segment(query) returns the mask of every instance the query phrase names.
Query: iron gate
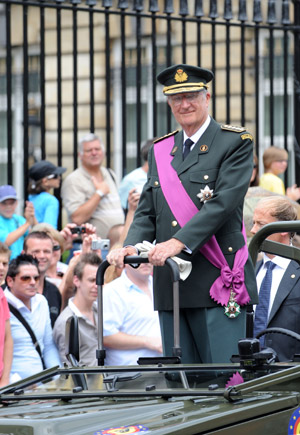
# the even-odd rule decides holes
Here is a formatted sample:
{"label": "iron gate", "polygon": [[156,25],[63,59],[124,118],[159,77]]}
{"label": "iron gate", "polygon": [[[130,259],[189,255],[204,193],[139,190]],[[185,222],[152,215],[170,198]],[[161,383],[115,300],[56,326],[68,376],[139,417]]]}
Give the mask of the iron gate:
{"label": "iron gate", "polygon": [[174,63],[189,63],[201,65],[214,71],[215,75],[211,90],[212,95],[211,114],[220,122],[243,125],[254,134],[257,154],[271,144],[283,146],[293,154],[293,182],[300,184],[299,157],[300,121],[300,1],[254,0],[250,1],[154,0],[118,0],[87,1],[75,0],[0,0],[0,144],[2,175],[1,183],[16,184],[26,197],[28,168],[35,158],[49,159],[72,170],[77,167],[77,144],[80,134],[88,131],[100,133],[107,148],[107,165],[115,168],[119,177],[140,163],[140,147],[145,139],[165,134],[173,128],[171,115],[161,95],[161,88],[156,82],[156,75],[161,69]]}

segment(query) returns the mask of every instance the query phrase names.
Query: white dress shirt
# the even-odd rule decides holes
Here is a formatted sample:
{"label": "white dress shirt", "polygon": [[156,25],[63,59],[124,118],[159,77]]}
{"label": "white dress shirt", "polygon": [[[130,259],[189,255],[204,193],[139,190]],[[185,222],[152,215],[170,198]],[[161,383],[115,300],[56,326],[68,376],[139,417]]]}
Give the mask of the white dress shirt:
{"label": "white dress shirt", "polygon": [[268,312],[268,316],[270,315],[271,309],[274,302],[279,285],[288,266],[291,260],[278,256],[271,259],[264,253],[263,259],[263,263],[256,276],[258,292],[260,291],[261,285],[266,273],[266,265],[265,267],[266,262],[271,261],[276,264],[275,268],[273,269],[272,276],[272,283],[271,287],[269,307]]}
{"label": "white dress shirt", "polygon": [[[204,123],[195,134],[190,137],[190,139],[195,143],[191,146],[190,151],[191,149],[191,152],[195,145],[204,133],[210,124],[211,118],[209,115]],[[188,139],[189,138],[185,132],[184,130],[183,132],[183,136],[184,142],[185,144],[186,139]]]}

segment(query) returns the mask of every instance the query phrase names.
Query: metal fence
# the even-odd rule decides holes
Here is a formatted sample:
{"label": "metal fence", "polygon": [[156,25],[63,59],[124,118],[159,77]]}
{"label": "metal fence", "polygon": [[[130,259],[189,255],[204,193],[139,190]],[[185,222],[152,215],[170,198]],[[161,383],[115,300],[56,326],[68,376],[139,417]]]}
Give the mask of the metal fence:
{"label": "metal fence", "polygon": [[[142,0],[104,0],[100,3],[94,0],[47,1],[41,0],[0,0],[0,129],[0,150],[2,154],[2,183],[22,185],[25,198],[29,164],[36,158],[50,158],[59,165],[65,164],[70,171],[77,166],[77,142],[81,132],[96,131],[101,133],[107,148],[107,165],[115,168],[119,177],[140,163],[140,147],[145,139],[165,134],[173,128],[171,115],[160,95],[162,91],[156,82],[156,75],[163,68],[174,63],[193,63],[212,69],[216,77],[211,86],[212,99],[211,114],[220,122],[244,125],[254,134],[256,151],[259,156],[266,145],[277,144],[289,150],[293,158],[291,164],[293,181],[300,183],[300,174],[298,160],[300,137],[300,1],[253,0],[225,1],[150,0],[146,3]],[[16,72],[16,52],[21,53],[18,70]],[[83,55],[85,60],[85,78],[81,72]],[[70,99],[65,103],[64,96],[67,87]],[[80,101],[82,92],[86,94],[85,101]],[[65,70],[71,70],[70,76],[66,78]],[[135,150],[129,154],[130,142]],[[85,124],[81,124],[83,116],[87,118]],[[54,37],[49,43],[49,33]],[[65,49],[67,38],[69,48]],[[54,58],[55,72],[52,67]],[[82,40],[82,28],[85,32]]]}

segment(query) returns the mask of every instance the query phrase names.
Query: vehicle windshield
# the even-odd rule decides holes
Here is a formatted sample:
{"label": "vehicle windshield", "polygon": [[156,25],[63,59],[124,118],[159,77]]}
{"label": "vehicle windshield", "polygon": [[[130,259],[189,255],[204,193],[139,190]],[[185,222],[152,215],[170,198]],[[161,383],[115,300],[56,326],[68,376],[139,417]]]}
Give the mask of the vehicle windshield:
{"label": "vehicle windshield", "polygon": [[[31,377],[0,389],[0,403],[6,403],[11,401],[41,399],[46,398],[69,400],[78,397],[127,397],[139,397],[144,398],[156,396],[167,397],[198,396],[223,396],[225,391],[235,386],[250,383],[266,375],[273,375],[284,369],[295,370],[295,367],[284,364],[264,366],[255,370],[242,368],[238,363],[228,365],[192,365],[188,366],[174,365],[111,367],[99,367],[89,368],[85,367],[71,368],[52,368]],[[300,368],[296,367],[298,377],[300,377]],[[235,395],[234,388],[231,394]]]}

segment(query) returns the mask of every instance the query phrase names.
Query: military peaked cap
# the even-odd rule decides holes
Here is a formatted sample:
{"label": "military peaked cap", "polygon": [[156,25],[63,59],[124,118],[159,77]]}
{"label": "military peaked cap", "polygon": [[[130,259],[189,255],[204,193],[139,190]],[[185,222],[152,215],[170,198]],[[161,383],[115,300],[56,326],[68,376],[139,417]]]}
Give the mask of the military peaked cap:
{"label": "military peaked cap", "polygon": [[211,81],[214,77],[213,72],[207,69],[195,66],[183,64],[171,66],[167,68],[158,74],[157,78],[158,82],[164,85],[163,92],[166,95],[171,95],[179,93],[193,92],[200,91],[208,88],[207,83]]}

